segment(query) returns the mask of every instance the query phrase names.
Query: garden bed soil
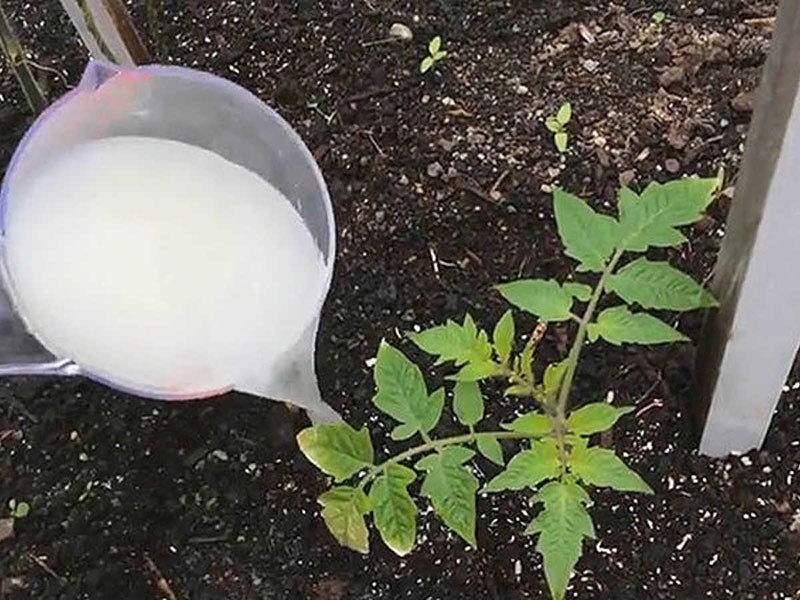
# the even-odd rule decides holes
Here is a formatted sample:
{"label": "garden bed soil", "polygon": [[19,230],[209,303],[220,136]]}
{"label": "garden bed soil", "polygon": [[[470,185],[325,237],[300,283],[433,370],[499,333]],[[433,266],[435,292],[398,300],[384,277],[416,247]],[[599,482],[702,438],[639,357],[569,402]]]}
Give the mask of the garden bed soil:
{"label": "garden bed soil", "polygon": [[[141,1],[131,8],[162,60],[205,69],[240,83],[277,108],[303,136],[324,170],[337,212],[339,244],[335,281],[322,319],[318,357],[322,394],[354,424],[367,424],[379,448],[386,448],[390,423],[370,408],[373,385],[367,364],[382,336],[397,344],[402,331],[470,313],[488,326],[505,308],[490,284],[519,276],[564,277],[575,268],[559,251],[548,190],[558,184],[607,209],[621,181],[638,189],[649,180],[725,171],[727,185],[734,185],[760,70],[767,52],[776,2],[769,0],[692,0],[660,3],[668,18],[661,27],[651,26],[650,2],[433,0],[164,1],[164,15],[148,23]],[[470,550],[428,514],[420,518],[420,548],[399,560],[376,539],[368,558],[341,549],[324,529],[315,500],[326,481],[298,452],[293,437],[306,420],[282,405],[236,394],[213,400],[169,404],[128,397],[82,379],[5,379],[0,386],[0,496],[31,503],[31,515],[17,522],[15,537],[0,543],[0,594],[3,598],[252,600],[261,599],[513,599],[546,597],[541,563],[523,529],[533,514],[522,493],[479,498],[479,550]],[[613,391],[618,403],[638,406],[610,441],[657,491],[653,497],[631,497],[598,491],[592,512],[598,530],[571,582],[571,599],[800,599],[800,495],[797,483],[800,454],[800,394],[794,373],[762,450],[720,461],[697,455],[689,419],[692,347],[618,349],[597,345],[586,351],[576,395],[588,402]],[[52,97],[78,80],[85,58],[56,0],[5,0]],[[669,253],[675,264],[706,280],[718,249],[727,201],[724,195],[689,233],[690,243]],[[31,117],[5,64],[0,72],[0,164],[5,166]],[[541,121],[565,100],[574,105],[570,150],[562,160]],[[425,78],[416,72],[428,38],[440,33],[450,56]],[[416,36],[410,44],[361,45],[385,37],[393,22],[408,24]],[[567,328],[555,326],[545,335],[548,355],[563,353]],[[512,415],[516,403],[494,397],[488,409],[492,423]],[[679,320],[680,328],[697,337],[701,317],[691,314]],[[476,467],[490,475],[496,468],[480,461]]]}

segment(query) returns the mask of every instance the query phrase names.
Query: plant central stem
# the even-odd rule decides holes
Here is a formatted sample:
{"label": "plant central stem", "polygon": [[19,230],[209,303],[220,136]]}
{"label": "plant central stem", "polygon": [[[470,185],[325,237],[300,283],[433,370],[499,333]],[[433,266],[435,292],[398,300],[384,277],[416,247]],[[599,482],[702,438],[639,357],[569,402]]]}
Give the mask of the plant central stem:
{"label": "plant central stem", "polygon": [[554,431],[556,436],[563,471],[566,471],[567,457],[565,440],[566,434],[566,410],[580,355],[586,339],[588,326],[593,318],[599,301],[602,295],[607,279],[613,272],[624,251],[616,250],[601,276],[595,288],[584,313],[580,321],[576,337],[567,358],[567,366],[564,378],[559,389],[559,393],[555,407]]}

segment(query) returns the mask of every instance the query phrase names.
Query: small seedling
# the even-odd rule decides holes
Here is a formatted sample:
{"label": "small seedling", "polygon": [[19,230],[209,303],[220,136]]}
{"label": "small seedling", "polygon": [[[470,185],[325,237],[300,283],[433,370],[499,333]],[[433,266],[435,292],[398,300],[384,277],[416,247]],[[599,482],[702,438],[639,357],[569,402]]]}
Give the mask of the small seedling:
{"label": "small seedling", "polygon": [[14,520],[27,517],[30,511],[30,506],[26,501],[18,502],[14,499],[10,499],[8,503],[9,511],[10,509],[10,518]]}
{"label": "small seedling", "polygon": [[447,56],[447,52],[441,49],[442,44],[442,40],[440,36],[436,36],[431,39],[428,45],[428,55],[420,62],[420,72],[423,74],[427,72],[436,65],[436,64]]}
{"label": "small seedling", "polygon": [[572,110],[571,103],[566,102],[560,106],[555,116],[548,117],[545,122],[545,126],[553,135],[554,143],[559,152],[563,153],[567,150],[568,144],[568,133],[566,130],[566,126],[570,121],[572,117]]}
{"label": "small seedling", "polygon": [[659,31],[666,19],[666,13],[662,11],[656,11],[651,16],[651,26],[654,30]]}
{"label": "small seedling", "polygon": [[[445,385],[431,392],[419,367],[397,348],[382,341],[374,364],[375,408],[395,421],[389,437],[396,442],[411,440],[407,447],[390,456],[376,457],[370,430],[343,423],[322,424],[300,431],[297,444],[309,460],[336,482],[318,498],[324,522],[338,543],[361,553],[369,552],[368,515],[386,546],[402,557],[417,543],[418,502],[411,496],[418,490],[444,525],[471,546],[476,547],[477,494],[526,493],[537,513],[524,532],[536,538],[551,596],[562,600],[585,543],[597,536],[590,512],[592,492],[600,488],[651,494],[652,488],[613,451],[597,443],[597,437],[635,410],[634,406],[614,406],[587,387],[577,409],[574,405],[573,383],[583,349],[589,342],[602,351],[601,343],[649,345],[687,341],[687,337],[648,311],[682,311],[717,306],[715,298],[692,278],[663,261],[654,261],[642,256],[650,247],[667,248],[688,241],[677,228],[699,221],[719,188],[720,180],[691,178],[664,183],[652,183],[640,194],[623,187],[618,194],[618,216],[599,214],[585,201],[558,188],[553,193],[555,220],[566,256],[576,261],[575,278],[564,282],[548,279],[526,279],[499,284],[496,291],[515,307],[538,318],[539,324],[527,338],[518,337],[513,310],[506,311],[489,334],[467,314],[461,323],[451,321],[408,336],[424,352],[436,357],[436,365],[451,364],[446,383],[453,401],[447,404]],[[534,356],[549,323],[574,324],[574,342],[565,358],[534,369]],[[490,379],[501,383],[505,396],[520,398],[520,414],[494,430],[481,427],[486,411],[484,392]],[[446,405],[463,430],[443,438],[435,433]],[[502,470],[482,485],[477,478],[487,471],[469,464],[486,459]]]}

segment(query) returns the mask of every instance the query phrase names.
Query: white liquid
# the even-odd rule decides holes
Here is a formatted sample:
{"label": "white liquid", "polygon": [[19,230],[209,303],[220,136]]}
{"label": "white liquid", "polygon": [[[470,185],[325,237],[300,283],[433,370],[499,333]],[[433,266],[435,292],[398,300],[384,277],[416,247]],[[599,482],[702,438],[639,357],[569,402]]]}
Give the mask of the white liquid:
{"label": "white liquid", "polygon": [[36,337],[56,356],[73,360],[88,372],[124,387],[190,396],[227,388],[265,372],[296,342],[315,315],[325,279],[322,256],[298,214],[282,194],[258,176],[206,150],[177,142],[152,138],[120,137],[86,143],[52,161],[25,187],[12,189],[8,200],[6,256],[9,277],[17,308]]}

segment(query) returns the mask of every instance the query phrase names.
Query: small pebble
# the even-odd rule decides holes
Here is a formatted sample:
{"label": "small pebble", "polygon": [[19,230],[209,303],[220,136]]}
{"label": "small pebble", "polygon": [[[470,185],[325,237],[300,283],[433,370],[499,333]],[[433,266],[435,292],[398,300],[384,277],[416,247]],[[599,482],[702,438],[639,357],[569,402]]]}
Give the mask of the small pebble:
{"label": "small pebble", "polygon": [[222,450],[221,449],[217,449],[212,452],[211,455],[221,461],[227,461],[229,458],[228,454]]}
{"label": "small pebble", "polygon": [[440,177],[444,172],[442,165],[438,161],[429,164],[427,168],[427,173],[429,177],[436,178]]}
{"label": "small pebble", "polygon": [[668,158],[664,164],[665,168],[668,172],[673,174],[677,173],[680,169],[680,165],[679,161],[673,158]]}
{"label": "small pebble", "polygon": [[394,23],[391,27],[389,32],[389,36],[398,40],[403,41],[409,41],[413,39],[413,33],[410,28],[405,25],[401,23]]}

